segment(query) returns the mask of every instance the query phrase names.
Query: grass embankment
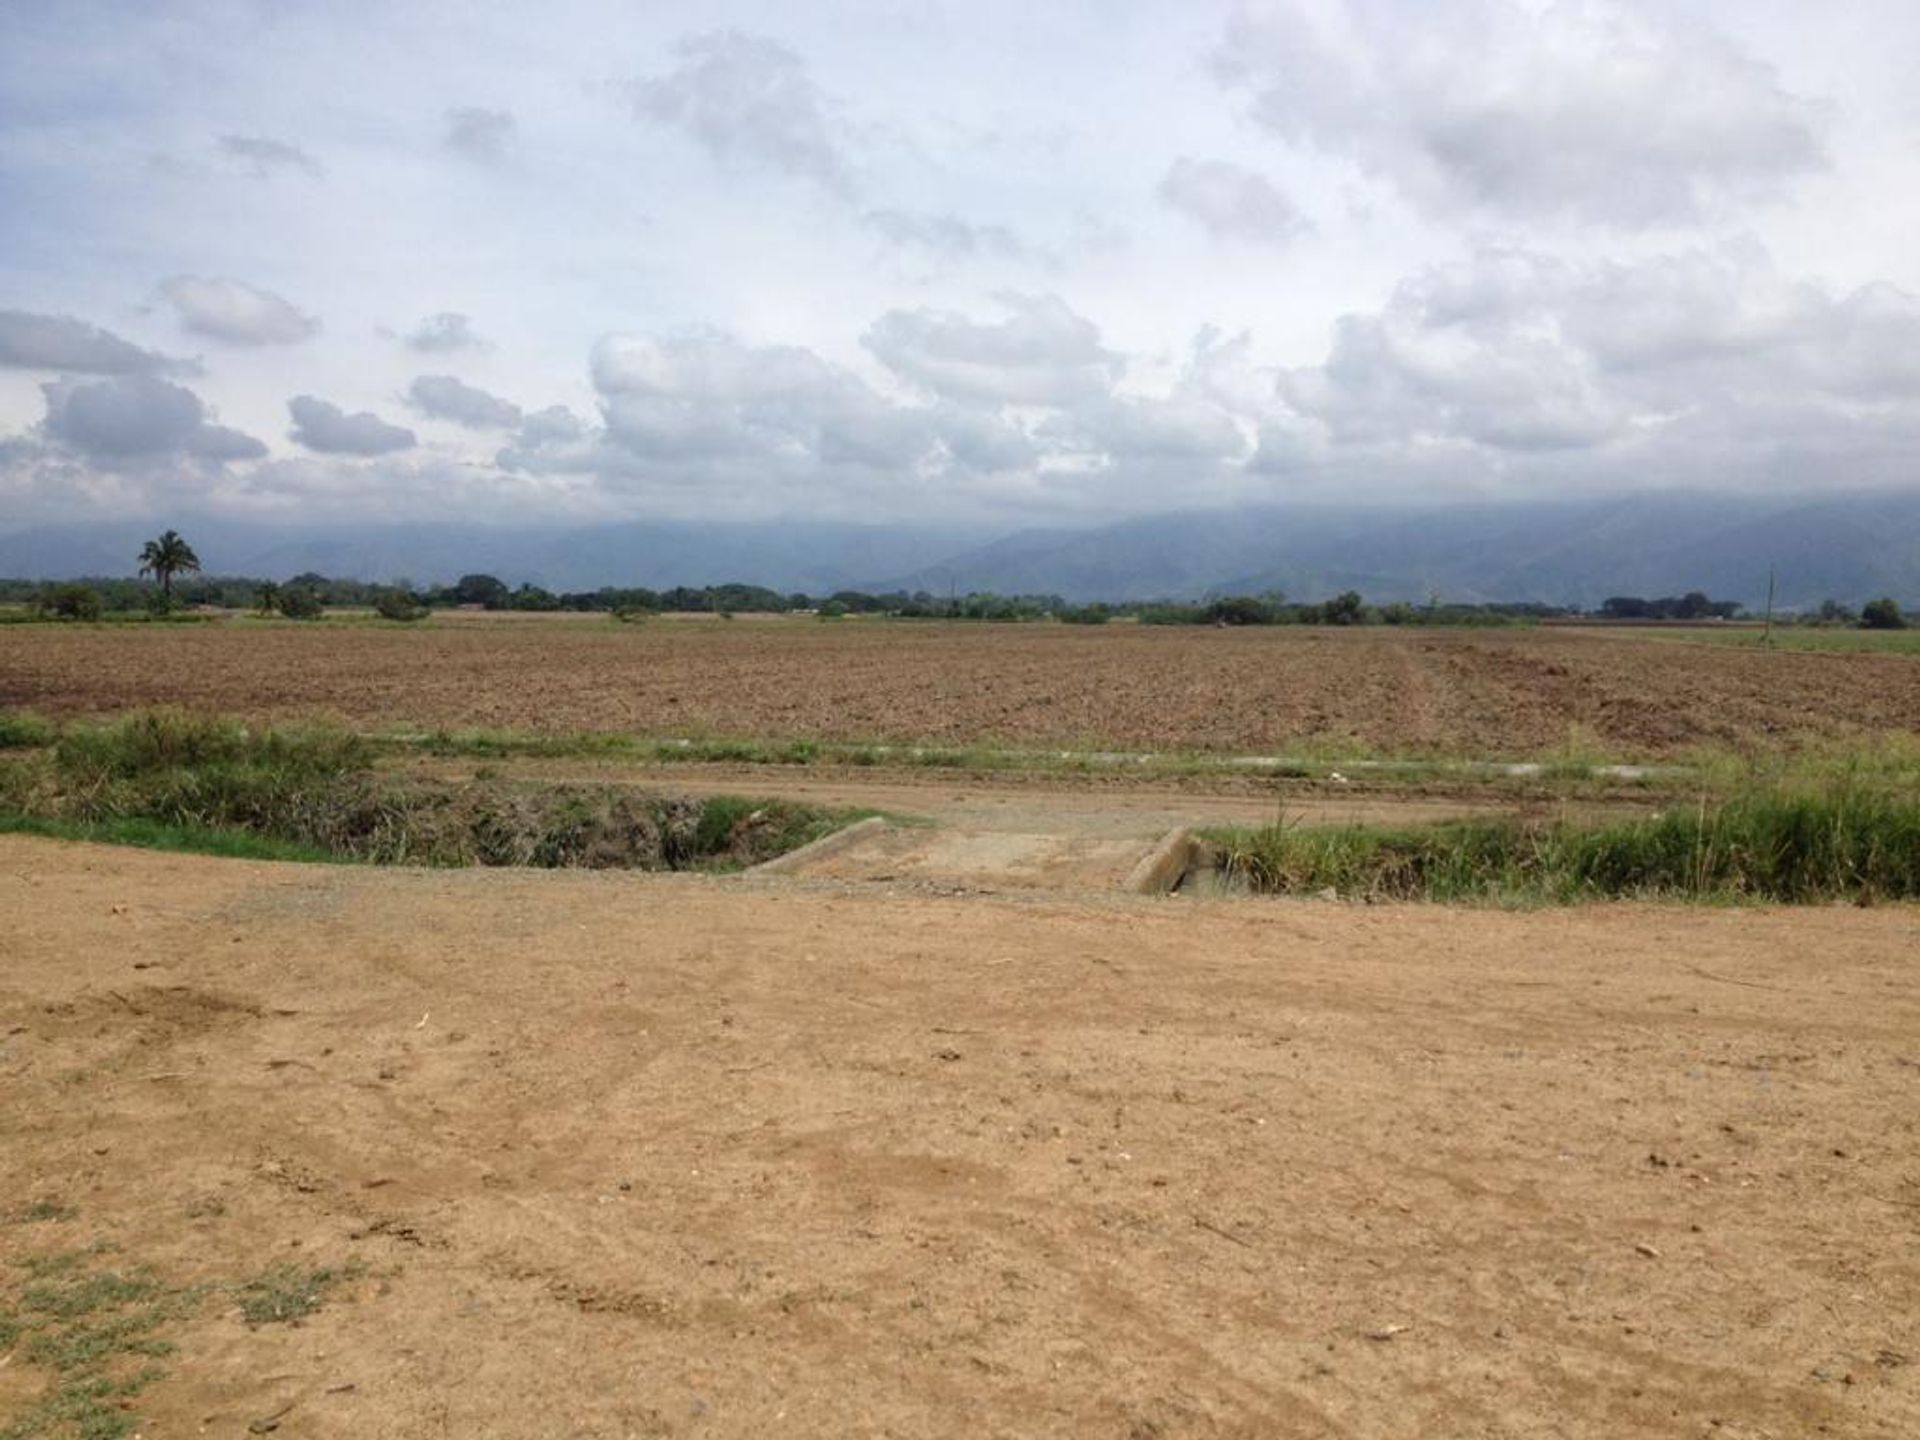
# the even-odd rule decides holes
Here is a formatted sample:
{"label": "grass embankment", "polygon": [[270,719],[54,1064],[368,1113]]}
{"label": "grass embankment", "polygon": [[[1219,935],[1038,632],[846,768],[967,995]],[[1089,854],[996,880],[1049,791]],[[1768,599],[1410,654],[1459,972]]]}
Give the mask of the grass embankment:
{"label": "grass embankment", "polygon": [[0,805],[0,829],[262,859],[343,860],[383,863],[661,869],[726,869],[770,858],[837,828],[850,816],[805,806],[724,796],[688,800],[616,786],[560,786],[487,781],[458,784],[384,774],[369,741],[338,730],[252,728],[230,720],[164,710],[136,713],[108,725],[54,730],[28,718],[0,717]]}
{"label": "grass embankment", "polygon": [[1674,809],[1647,819],[1592,826],[1565,820],[1537,824],[1511,819],[1458,822],[1424,827],[1311,829],[1286,825],[1216,834],[1229,876],[1262,893],[1316,894],[1331,890],[1343,898],[1509,903],[1562,903],[1619,898],[1810,903],[1920,898],[1920,804],[1911,791],[1895,792],[1856,782],[1837,782],[1818,789],[1760,788],[1721,802]]}

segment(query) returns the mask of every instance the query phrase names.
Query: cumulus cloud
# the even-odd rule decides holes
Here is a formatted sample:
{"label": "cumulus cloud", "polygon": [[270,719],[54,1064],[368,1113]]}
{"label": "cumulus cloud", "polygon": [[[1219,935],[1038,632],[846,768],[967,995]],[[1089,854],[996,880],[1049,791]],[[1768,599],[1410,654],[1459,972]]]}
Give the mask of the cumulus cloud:
{"label": "cumulus cloud", "polygon": [[1515,0],[1467,0],[1442,6],[1388,4],[1370,0],[1270,0],[1238,10],[1212,63],[1218,77],[1247,94],[1253,119],[1283,136],[1351,157],[1362,169],[1397,184],[1415,203],[1432,210],[1482,209],[1522,217],[1565,217],[1629,227],[1695,220],[1732,200],[1770,192],[1825,163],[1819,111],[1784,88],[1777,73],[1714,31],[1678,18],[1616,3],[1532,5]]}
{"label": "cumulus cloud", "polygon": [[437,354],[487,348],[487,343],[472,330],[470,317],[457,312],[441,312],[424,318],[403,340],[408,347],[418,352]]}
{"label": "cumulus cloud", "polygon": [[256,459],[268,453],[261,442],[236,430],[210,423],[207,407],[192,390],[149,375],[131,375],[91,381],[61,380],[43,385],[47,410],[41,429],[46,438],[104,464],[165,456],[181,456],[210,461]]}
{"label": "cumulus cloud", "polygon": [[997,322],[982,322],[957,313],[924,309],[887,311],[861,338],[874,355],[903,378],[940,397],[965,404],[1064,405],[1107,393],[1123,368],[1120,358],[1102,347],[1097,327],[1056,296],[1003,295],[998,298],[1009,314]]}
{"label": "cumulus cloud", "polygon": [[140,347],[108,331],[71,317],[0,309],[0,368],[55,371],[103,375],[149,374],[187,368],[182,363]]}
{"label": "cumulus cloud", "polygon": [[417,376],[409,387],[408,398],[414,408],[431,417],[447,420],[471,428],[513,428],[521,423],[523,412],[518,405],[447,375]]}
{"label": "cumulus cloud", "polygon": [[1303,215],[1277,187],[1259,173],[1228,162],[1179,157],[1157,187],[1160,200],[1219,238],[1240,240],[1262,245],[1283,246],[1311,228]]}
{"label": "cumulus cloud", "polygon": [[559,407],[530,417],[497,459],[506,468],[533,474],[592,474],[617,487],[647,487],[649,494],[719,485],[751,502],[846,506],[864,495],[899,497],[901,484],[934,485],[955,503],[1068,503],[1089,486],[1148,487],[1171,475],[1197,486],[1226,471],[1249,447],[1250,430],[1211,394],[1193,366],[1166,395],[1119,395],[1112,389],[1120,368],[1091,325],[1055,299],[1003,296],[1004,320],[898,314],[869,332],[901,373],[924,377],[925,400],[896,399],[803,346],[756,345],[715,330],[605,336],[594,349],[591,371],[602,411],[595,427]]}
{"label": "cumulus cloud", "polygon": [[291,172],[313,179],[324,179],[325,169],[317,159],[297,146],[267,137],[228,134],[218,137],[217,145],[221,154],[242,167],[256,179],[271,179],[277,174]]}
{"label": "cumulus cloud", "polygon": [[1690,251],[1627,262],[1575,262],[1506,247],[1428,271],[1403,283],[1378,313],[1343,316],[1323,364],[1282,372],[1277,391],[1294,418],[1317,426],[1336,445],[1378,448],[1388,458],[1428,445],[1465,446],[1495,455],[1683,449],[1700,468],[1710,446],[1723,446],[1728,467],[1749,465],[1757,447],[1815,446],[1852,445],[1874,429],[1907,431],[1920,424],[1920,298],[1882,284],[1837,294],[1814,282],[1783,278],[1762,254]]}
{"label": "cumulus cloud", "polygon": [[514,116],[509,111],[474,107],[461,107],[448,110],[444,146],[467,158],[484,163],[498,163],[504,159],[514,139],[517,127]]}
{"label": "cumulus cloud", "polygon": [[288,400],[288,409],[294,423],[289,437],[308,449],[323,453],[368,456],[383,455],[413,447],[418,442],[413,431],[387,422],[369,412],[346,413],[341,407],[309,395],[300,395]]}
{"label": "cumulus cloud", "polygon": [[721,31],[685,38],[678,46],[680,63],[668,73],[633,85],[630,95],[637,118],[682,132],[723,163],[756,166],[810,180],[835,196],[848,197],[854,188],[832,101],[813,80],[800,56],[776,41],[735,31]]}
{"label": "cumulus cloud", "polygon": [[174,307],[183,326],[191,332],[234,345],[259,346],[297,343],[316,335],[320,324],[278,295],[237,280],[179,275],[162,282],[161,293]]}
{"label": "cumulus cloud", "polygon": [[611,442],[632,454],[664,460],[757,456],[772,461],[826,460],[871,465],[913,466],[932,441],[919,414],[890,404],[857,377],[799,346],[753,346],[718,331],[689,331],[665,336],[617,335],[604,338],[595,348],[591,369]]}

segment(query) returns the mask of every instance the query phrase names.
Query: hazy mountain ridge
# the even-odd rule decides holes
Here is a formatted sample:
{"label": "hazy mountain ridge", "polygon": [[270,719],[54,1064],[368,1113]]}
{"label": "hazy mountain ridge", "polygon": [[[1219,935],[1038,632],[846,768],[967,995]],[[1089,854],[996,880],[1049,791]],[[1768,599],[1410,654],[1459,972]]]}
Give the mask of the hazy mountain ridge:
{"label": "hazy mountain ridge", "polygon": [[[183,517],[174,522],[195,545],[209,572],[283,578],[305,571],[374,580],[443,581],[477,570],[564,591],[610,584],[666,587],[742,581],[817,595],[840,589],[1055,593],[1074,600],[1168,598],[1276,590],[1308,600],[1354,588],[1373,600],[1536,601],[1593,606],[1610,594],[1667,595],[1693,589],[1756,606],[1764,602],[1770,564],[1777,575],[1777,604],[1805,608],[1829,596],[1853,603],[1877,594],[1920,601],[1920,493],[1777,499],[1680,493],[1654,496],[1384,510],[1362,507],[1280,506],[1162,514],[1083,530],[959,531],[950,526],[869,526],[806,521],[741,524],[650,522],[513,529],[486,525],[303,527]],[[0,535],[0,575],[38,578],[131,573],[140,545],[157,527],[129,522],[37,528]]]}
{"label": "hazy mountain ridge", "polygon": [[1777,573],[1777,604],[1811,606],[1830,595],[1853,603],[1872,595],[1920,596],[1920,493],[1804,500],[1675,494],[1627,499],[1524,502],[1397,511],[1291,507],[1150,517],[1052,541],[1003,542],[894,580],[905,588],[1055,592],[1085,600],[1271,591],[1311,600],[1352,588],[1375,600],[1524,600],[1591,606],[1614,594],[1668,595],[1696,589],[1756,606],[1765,602],[1769,566]]}

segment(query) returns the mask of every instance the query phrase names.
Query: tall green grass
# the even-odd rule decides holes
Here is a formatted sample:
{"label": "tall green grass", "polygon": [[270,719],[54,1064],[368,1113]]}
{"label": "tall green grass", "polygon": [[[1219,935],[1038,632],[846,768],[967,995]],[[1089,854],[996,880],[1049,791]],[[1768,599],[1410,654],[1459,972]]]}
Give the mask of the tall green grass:
{"label": "tall green grass", "polygon": [[367,742],[346,731],[322,727],[281,728],[252,726],[230,719],[165,708],[133,713],[105,726],[69,729],[59,736],[55,749],[56,765],[65,776],[84,783],[143,778],[168,771],[191,770],[203,772],[242,769],[264,776],[310,780],[367,770],[373,758]]}
{"label": "tall green grass", "polygon": [[0,749],[37,748],[52,744],[57,733],[51,723],[31,714],[11,712],[0,712]]}
{"label": "tall green grass", "polygon": [[731,797],[684,799],[618,786],[568,786],[486,781],[453,783],[381,772],[369,743],[349,733],[321,728],[277,729],[173,710],[140,712],[104,726],[69,728],[50,749],[0,761],[0,828],[259,858],[338,859],[382,863],[662,869],[727,868],[769,859],[846,822],[843,813],[781,802],[758,803]]}
{"label": "tall green grass", "polygon": [[1629,897],[1708,901],[1755,900],[1795,903],[1920,898],[1920,802],[1911,795],[1863,785],[1838,785],[1815,791],[1758,790],[1712,805],[1703,802],[1643,820],[1591,826],[1565,821],[1534,825],[1517,820],[1477,820],[1413,828],[1308,828],[1284,825],[1218,835],[1229,874],[1257,891],[1276,893],[1334,892],[1347,898],[1530,903],[1561,903]]}

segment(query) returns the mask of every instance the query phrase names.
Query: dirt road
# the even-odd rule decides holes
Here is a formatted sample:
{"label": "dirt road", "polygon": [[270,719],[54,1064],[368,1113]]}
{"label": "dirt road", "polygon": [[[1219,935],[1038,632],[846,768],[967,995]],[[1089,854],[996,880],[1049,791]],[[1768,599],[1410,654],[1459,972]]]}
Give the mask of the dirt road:
{"label": "dirt road", "polygon": [[[549,784],[623,784],[677,794],[730,794],[841,809],[880,811],[902,822],[851,847],[802,867],[802,873],[937,892],[1029,890],[1110,891],[1120,888],[1157,840],[1177,828],[1289,825],[1418,824],[1487,813],[1557,813],[1541,801],[1524,806],[1488,800],[1382,794],[1367,791],[1281,794],[1269,783],[1189,777],[1180,783],[1143,784],[1137,777],[1026,774],[992,778],[913,769],[873,770],[836,767],[821,771],[778,765],[702,765],[525,759],[500,762],[426,760],[414,767],[439,779],[460,781],[481,771]],[[1643,806],[1585,804],[1581,813],[1645,813]]]}
{"label": "dirt road", "polygon": [[[1102,839],[1154,837],[1176,826],[1255,827],[1282,821],[1312,825],[1419,824],[1478,815],[1559,813],[1561,806],[1545,801],[1520,802],[1499,794],[1477,799],[1336,788],[1321,780],[1317,789],[1244,778],[1191,776],[1155,783],[1127,776],[1057,774],[961,775],[935,769],[709,764],[672,764],[515,758],[507,761],[425,761],[415,767],[440,778],[461,779],[482,770],[518,779],[573,784],[629,784],[675,794],[729,794],[839,808],[874,810],[968,832],[1046,833]],[[1644,813],[1650,806],[1629,801],[1568,806],[1582,814]]]}
{"label": "dirt road", "polygon": [[[422,872],[256,865],[0,838],[0,1249],[8,1260],[102,1243],[174,1282],[230,1283],[278,1262],[363,1267],[301,1326],[246,1327],[223,1289],[172,1330],[168,1374],[139,1397],[146,1436],[239,1435],[267,1416],[283,1436],[1909,1436],[1920,1432],[1920,911],[1600,908],[1525,914],[1238,901],[894,898],[833,884],[598,873]],[[28,1402],[44,1376],[18,1355],[0,1370],[0,1418]]]}

